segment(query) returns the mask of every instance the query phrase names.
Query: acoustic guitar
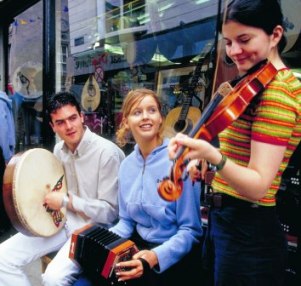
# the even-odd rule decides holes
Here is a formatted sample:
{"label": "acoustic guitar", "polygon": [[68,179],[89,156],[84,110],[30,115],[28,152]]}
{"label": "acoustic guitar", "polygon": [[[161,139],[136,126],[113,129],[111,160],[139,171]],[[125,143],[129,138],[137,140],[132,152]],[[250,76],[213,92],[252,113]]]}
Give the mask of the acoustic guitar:
{"label": "acoustic guitar", "polygon": [[[180,92],[184,95],[184,100],[182,106],[173,109],[166,115],[165,123],[164,136],[169,138],[174,136],[179,132],[187,134],[192,130],[198,121],[201,116],[201,112],[200,108],[191,105],[193,96],[195,96],[196,91],[202,84],[202,88],[207,88],[206,80],[200,76],[207,73],[209,69],[211,59],[210,56],[212,51],[211,48],[208,52],[206,49],[206,54],[202,57],[200,56],[197,63],[193,74],[190,81],[188,85],[183,87]],[[205,72],[203,69],[206,65]]]}
{"label": "acoustic guitar", "polygon": [[186,134],[188,134],[193,128],[198,121],[201,115],[201,112],[199,108],[191,106],[191,102],[192,100],[191,96],[187,95],[186,97],[185,95],[184,101],[182,107],[177,107],[173,109],[168,113],[166,117],[165,122],[164,136],[169,138],[174,136],[176,133],[180,132]]}
{"label": "acoustic guitar", "polygon": [[91,74],[87,80],[84,86],[82,93],[81,100],[81,104],[84,110],[88,112],[92,112],[96,110],[98,107],[100,103],[101,97],[100,89],[94,75]]}

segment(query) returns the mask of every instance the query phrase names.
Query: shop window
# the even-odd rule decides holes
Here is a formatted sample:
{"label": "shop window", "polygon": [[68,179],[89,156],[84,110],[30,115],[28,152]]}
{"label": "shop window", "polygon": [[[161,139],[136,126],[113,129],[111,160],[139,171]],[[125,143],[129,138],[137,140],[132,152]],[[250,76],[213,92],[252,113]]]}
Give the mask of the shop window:
{"label": "shop window", "polygon": [[74,40],[74,44],[75,46],[79,46],[84,44],[84,37],[80,37],[75,39]]}
{"label": "shop window", "polygon": [[[187,95],[191,95],[191,88],[195,89],[192,97],[188,104],[202,110],[209,101],[218,84],[236,75],[235,66],[227,60],[223,49],[218,50],[218,63],[214,52],[218,1],[213,0],[203,1],[114,0],[92,1],[76,0],[78,1],[56,0],[56,57],[50,60],[56,60],[56,91],[65,90],[73,92],[80,102],[85,113],[86,123],[94,132],[113,140],[120,121],[120,111],[123,100],[129,90],[139,87],[145,87],[155,90],[163,103],[164,114],[168,116],[173,110],[187,103]],[[43,56],[43,7],[41,1],[15,17],[9,28],[9,77],[10,95],[13,99],[16,124],[17,150],[25,147],[38,146],[41,142],[41,123]],[[293,9],[298,0],[282,0],[288,43],[282,55],[288,64],[296,73],[300,74],[300,22],[296,16],[298,9]],[[219,69],[213,84],[215,67]],[[86,98],[93,92],[93,101]]]}
{"label": "shop window", "polygon": [[43,65],[43,43],[42,39],[43,31],[43,7],[42,0],[36,4],[15,17],[9,28],[9,76],[12,92],[11,97],[13,105],[13,111],[15,124],[16,140],[16,152],[32,147],[40,146],[42,142],[42,136],[41,132],[43,117],[42,119],[43,93],[42,79]]}
{"label": "shop window", "polygon": [[[214,0],[198,1],[186,1],[176,0],[170,1],[138,0],[134,1],[120,0],[91,1],[89,5],[84,1],[60,1],[61,11],[59,20],[66,31],[64,39],[67,44],[66,59],[57,62],[59,71],[58,77],[60,84],[56,89],[69,90],[76,94],[85,114],[86,124],[95,132],[114,141],[116,130],[119,126],[121,115],[120,111],[124,98],[129,90],[139,87],[145,87],[155,90],[162,101],[164,114],[167,116],[180,106],[180,114],[185,113],[182,107],[187,104],[202,111],[210,100],[212,95],[220,83],[236,76],[237,72],[234,65],[226,59],[222,45],[215,45],[218,2]],[[300,27],[299,22],[287,16],[287,23],[295,25],[288,25],[289,45],[284,55],[293,65],[298,65],[292,48],[296,47]],[[295,5],[284,5],[288,16],[293,13],[287,10]],[[56,39],[62,41],[57,46],[65,45],[58,35]],[[219,69],[218,73],[214,74],[215,67]],[[296,0],[291,0],[287,3],[296,2]],[[214,47],[219,47],[217,52]],[[172,127],[176,122],[171,122]],[[186,114],[185,120],[189,119]]]}
{"label": "shop window", "polygon": [[124,0],[114,1],[106,0],[106,33],[123,30],[123,29],[137,27],[143,25],[144,23],[143,19],[145,18],[145,0],[132,1]]}

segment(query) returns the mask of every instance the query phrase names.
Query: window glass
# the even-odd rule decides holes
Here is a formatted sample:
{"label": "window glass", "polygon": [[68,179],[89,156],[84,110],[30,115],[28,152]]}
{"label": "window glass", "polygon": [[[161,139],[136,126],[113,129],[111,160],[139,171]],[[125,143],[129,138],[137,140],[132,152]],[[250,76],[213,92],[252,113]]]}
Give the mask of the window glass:
{"label": "window glass", "polygon": [[43,87],[42,82],[43,64],[43,44],[42,40],[43,30],[43,7],[41,1],[15,17],[9,28],[9,76],[10,96],[12,100],[16,134],[16,152],[21,151],[27,148],[41,145],[42,109],[43,111],[42,95]]}
{"label": "window glass", "polygon": [[[213,69],[213,51],[216,22],[217,1],[192,1],[168,0],[162,1],[138,0],[134,1],[122,0],[90,1],[88,6],[87,1],[76,0],[71,1],[57,1],[61,6],[61,12],[62,29],[66,30],[66,39],[69,38],[69,44],[65,46],[66,68],[60,71],[65,74],[64,79],[58,89],[68,90],[75,93],[82,106],[85,116],[85,122],[91,130],[114,141],[115,132],[120,123],[122,102],[129,90],[139,87],[145,87],[155,90],[161,98],[163,105],[163,111],[166,116],[175,108],[179,107],[175,118],[170,118],[171,129],[180,116],[183,120],[187,119],[187,110],[192,106],[196,107],[194,118],[198,118],[203,107],[207,89],[209,95],[209,87],[211,83],[209,76]],[[62,38],[57,34],[57,42]],[[63,75],[57,75],[61,80]]]}
{"label": "window glass", "polygon": [[[125,0],[56,0],[56,55],[55,59],[56,65],[56,91],[66,90],[74,93],[81,105],[85,115],[85,124],[94,132],[114,141],[116,131],[120,123],[122,102],[129,90],[139,87],[145,87],[155,90],[162,101],[163,113],[166,117],[166,136],[171,136],[179,131],[186,133],[193,128],[203,109],[207,105],[219,84],[236,76],[237,72],[235,67],[227,58],[221,41],[216,42],[216,24],[218,8],[218,0],[137,0],[133,1]],[[41,144],[42,98],[43,47],[42,42],[43,7],[41,1],[15,17],[9,28],[9,85],[14,106],[17,141],[17,151],[27,146],[37,146]],[[282,0],[282,4],[285,20],[287,43],[283,56],[288,66],[294,69],[296,75],[300,76],[300,34],[301,22],[298,16],[300,1],[294,0]]]}

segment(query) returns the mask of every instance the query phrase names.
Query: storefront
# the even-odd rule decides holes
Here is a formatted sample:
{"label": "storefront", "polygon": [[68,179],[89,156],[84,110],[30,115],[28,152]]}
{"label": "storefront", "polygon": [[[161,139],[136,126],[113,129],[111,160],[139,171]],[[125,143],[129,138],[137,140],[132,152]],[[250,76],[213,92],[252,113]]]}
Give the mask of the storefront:
{"label": "storefront", "polygon": [[[138,87],[146,87],[155,90],[161,98],[169,129],[168,136],[178,131],[184,131],[185,122],[175,125],[179,119],[194,122],[211,97],[213,92],[220,83],[236,75],[235,67],[227,60],[220,45],[216,23],[224,1],[212,0],[179,1],[115,0],[100,1],[90,0],[22,1],[23,5],[11,0],[4,0],[1,4],[2,38],[1,87],[7,91],[14,101],[17,142],[16,150],[26,149],[38,145],[47,145],[53,134],[49,133],[48,124],[44,124],[43,102],[49,94],[62,90],[68,90],[74,92],[80,102],[85,113],[86,123],[93,131],[113,140],[115,132],[120,120],[120,108],[124,98],[129,90]],[[283,1],[288,43],[283,55],[289,65],[297,71],[300,67],[300,39],[299,34],[301,23],[293,6],[300,5],[298,1]]]}
{"label": "storefront", "polygon": [[[224,1],[220,0],[105,0],[38,0],[0,0],[0,88],[6,92],[13,102],[16,139],[16,152],[36,147],[44,147],[51,151],[56,139],[45,119],[44,104],[48,96],[57,91],[72,91],[80,102],[85,115],[85,122],[92,131],[114,141],[116,130],[120,122],[120,109],[124,98],[129,90],[139,87],[146,87],[156,91],[162,102],[163,112],[166,117],[166,136],[171,136],[179,131],[187,133],[192,129],[220,83],[233,78],[236,74],[236,69],[225,55],[217,27]],[[301,78],[301,22],[300,18],[301,2],[297,0],[281,0],[285,21],[287,44],[282,55],[288,66]],[[300,168],[299,173],[291,175],[284,180],[283,192],[289,188],[295,192],[295,186],[290,186],[291,178],[300,176]],[[296,252],[297,238],[295,227],[290,232],[292,249]],[[289,209],[284,205],[283,218]],[[295,272],[293,263],[288,271]],[[132,146],[127,146],[125,152],[131,151]],[[293,223],[290,218],[287,223]]]}

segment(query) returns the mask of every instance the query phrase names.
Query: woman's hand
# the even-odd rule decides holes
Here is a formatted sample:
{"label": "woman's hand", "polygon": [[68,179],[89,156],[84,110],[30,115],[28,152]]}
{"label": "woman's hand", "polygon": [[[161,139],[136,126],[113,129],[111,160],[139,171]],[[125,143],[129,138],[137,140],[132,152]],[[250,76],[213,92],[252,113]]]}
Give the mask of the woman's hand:
{"label": "woman's hand", "polygon": [[[116,264],[116,266],[115,273],[118,279],[118,281],[124,281],[141,277],[145,272],[146,271],[154,267],[158,262],[156,254],[153,251],[149,250],[142,250],[137,253],[133,256],[132,260],[126,261],[122,261]],[[140,258],[144,259],[149,266],[148,269],[144,269],[143,262],[138,258]]]}
{"label": "woman's hand", "polygon": [[192,182],[200,181],[201,179],[200,162],[199,160],[195,159],[189,162],[187,166],[187,171]]}
{"label": "woman's hand", "polygon": [[189,160],[196,159],[200,160],[204,159],[211,163],[216,164],[220,158],[220,154],[218,150],[212,145],[206,141],[201,139],[195,139],[183,134],[178,133],[175,137],[171,138],[168,146],[169,156],[171,159],[175,159],[179,149],[186,146],[189,150],[185,151],[184,160]]}
{"label": "woman's hand", "polygon": [[187,136],[181,133],[177,133],[175,137],[171,138],[169,142],[168,147],[169,156],[171,160],[175,159],[176,155],[178,151],[182,146],[182,144],[180,144],[180,138]]}
{"label": "woman's hand", "polygon": [[194,159],[189,162],[187,166],[187,171],[189,174],[190,178],[192,181],[193,182],[203,180],[205,180],[205,176],[208,169],[208,165],[207,161],[203,159],[201,160]]}

